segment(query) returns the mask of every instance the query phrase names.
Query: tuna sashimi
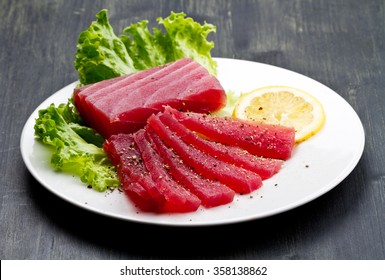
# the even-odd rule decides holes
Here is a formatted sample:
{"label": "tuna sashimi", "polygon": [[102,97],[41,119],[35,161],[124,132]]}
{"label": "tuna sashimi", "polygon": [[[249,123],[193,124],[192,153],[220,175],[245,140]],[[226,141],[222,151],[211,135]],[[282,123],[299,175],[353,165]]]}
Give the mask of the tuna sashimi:
{"label": "tuna sashimi", "polygon": [[[86,120],[90,118],[92,122],[92,117],[95,113],[92,111],[94,106],[92,104],[102,99],[111,97],[115,93],[125,89],[126,87],[140,82],[147,83],[160,78],[168,74],[167,65],[163,65],[155,68],[151,68],[145,71],[138,72],[134,75],[130,74],[109,79],[103,80],[99,82],[74,89],[74,98],[75,104],[80,112],[85,115],[83,116]],[[173,65],[177,69],[186,65],[188,61],[179,60]],[[117,99],[112,99],[116,103]],[[164,71],[163,68],[167,68]]]}
{"label": "tuna sashimi", "polygon": [[181,158],[168,147],[164,143],[151,127],[146,127],[146,136],[162,158],[165,165],[164,166],[177,182],[187,188],[201,199],[203,207],[213,207],[226,204],[232,202],[235,194],[233,190],[217,181],[210,180],[198,174],[190,167],[185,164]]}
{"label": "tuna sashimi", "polygon": [[[135,75],[131,74],[99,82],[92,85],[87,85],[84,90],[78,89],[74,89],[74,99],[76,107],[81,115],[89,124],[91,126],[103,135],[108,135],[107,130],[110,124],[109,118],[95,118],[95,116],[110,114],[112,109],[121,101],[115,97],[115,94],[129,90],[129,86],[136,84],[143,84],[150,83],[154,80],[159,79],[168,74],[167,65],[166,65],[155,68],[152,68],[145,71],[137,72]],[[143,125],[133,120],[126,124],[134,131],[140,129]],[[108,106],[104,112],[95,104],[101,100],[105,100],[101,105]],[[173,65],[177,69],[187,64],[187,61],[179,61]],[[146,118],[148,114],[150,114],[157,111],[150,109],[143,113]],[[142,117],[138,114],[139,119]]]}
{"label": "tuna sashimi", "polygon": [[159,190],[146,169],[141,158],[141,155],[135,143],[132,135],[114,135],[104,143],[104,148],[112,162],[115,166],[123,189],[127,195],[137,206],[140,209],[144,211],[161,212],[164,208],[166,202],[164,197]]}
{"label": "tuna sashimi", "polygon": [[164,164],[158,153],[153,148],[144,136],[144,130],[139,130],[134,136],[135,142],[141,152],[143,161],[153,180],[165,198],[166,202],[162,211],[168,213],[179,213],[196,211],[201,203],[200,199],[177,183],[170,175],[165,168]]}
{"label": "tuna sashimi", "polygon": [[246,169],[253,171],[260,175],[262,179],[268,179],[279,171],[283,163],[282,160],[259,157],[251,154],[247,151],[236,146],[223,145],[223,144],[211,141],[198,136],[197,134],[188,129],[177,120],[174,115],[178,113],[176,110],[170,107],[166,107],[163,114],[159,114],[159,117],[164,124],[168,126],[168,128],[174,132],[185,142],[208,154],[215,155],[216,158]]}
{"label": "tuna sashimi", "polygon": [[295,142],[295,129],[277,125],[272,125],[261,123],[244,121],[239,119],[228,117],[223,117],[213,116],[205,114],[180,112],[174,111],[173,115],[184,125],[188,128],[204,136],[213,141],[229,145],[238,146],[248,151],[252,154],[268,158],[272,158],[286,160],[290,158]]}
{"label": "tuna sashimi", "polygon": [[107,114],[115,114],[117,115],[122,112],[126,112],[126,107],[131,108],[141,107],[154,93],[153,87],[161,81],[168,80],[170,79],[170,73],[177,75],[182,75],[183,71],[189,71],[193,70],[195,65],[191,64],[189,60],[179,60],[171,64],[165,65],[138,72],[134,75],[130,75],[120,82],[98,92],[87,96],[86,101],[89,106],[98,109]]}
{"label": "tuna sashimi", "polygon": [[[163,213],[174,213],[195,211],[200,206],[200,200],[182,188],[176,189],[172,181],[168,182],[155,178],[156,174],[152,166],[150,171],[146,167],[149,166],[149,160],[147,166],[144,163],[143,157],[148,157],[147,150],[143,156],[137,144],[137,139],[131,134],[121,134],[112,136],[105,142],[104,147],[117,169],[118,175],[124,190],[132,200],[141,210]],[[138,143],[143,146],[143,141]]]}
{"label": "tuna sashimi", "polygon": [[83,89],[75,89],[74,94],[75,105],[84,119],[105,138],[117,133],[131,133],[145,126],[146,121],[151,114],[162,111],[164,106],[168,105],[179,110],[207,113],[217,110],[226,105],[226,95],[224,90],[217,78],[209,73],[203,66],[191,59],[185,58],[168,64],[135,73],[123,78],[115,78],[113,83],[109,79]]}
{"label": "tuna sashimi", "polygon": [[163,124],[158,115],[152,115],[148,121],[149,125],[154,129],[164,142],[172,148],[182,159],[185,163],[191,167],[198,173],[202,174],[203,176],[212,180],[217,180],[231,188],[235,191],[242,194],[249,193],[261,187],[262,183],[261,177],[257,174],[248,170],[241,168],[217,159],[213,156],[206,154],[190,145],[187,144],[173,133]]}
{"label": "tuna sashimi", "polygon": [[82,116],[87,122],[88,120],[88,116],[87,118],[88,113],[87,111],[88,107],[86,106],[82,106],[83,103],[84,105],[84,101],[88,95],[93,94],[97,92],[99,92],[103,89],[109,88],[112,85],[117,85],[120,80],[125,79],[132,75],[124,75],[126,76],[121,76],[98,82],[93,84],[89,84],[84,86],[78,87],[75,88],[73,94],[74,102],[77,109]]}

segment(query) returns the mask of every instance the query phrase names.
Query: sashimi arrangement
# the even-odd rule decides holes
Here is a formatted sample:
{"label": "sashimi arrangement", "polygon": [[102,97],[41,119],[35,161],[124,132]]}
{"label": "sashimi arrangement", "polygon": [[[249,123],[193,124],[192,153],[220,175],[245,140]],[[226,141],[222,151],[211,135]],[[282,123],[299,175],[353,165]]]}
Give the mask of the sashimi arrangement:
{"label": "sashimi arrangement", "polygon": [[[186,212],[195,211],[201,204],[206,207],[211,207],[226,204],[232,201],[235,193],[242,194],[250,193],[262,186],[262,179],[269,178],[279,171],[282,164],[282,160],[263,158],[252,154],[235,146],[228,146],[220,142],[214,142],[198,136],[184,126],[175,117],[175,113],[181,113],[168,106],[164,111],[150,117],[146,126],[135,133],[129,134],[120,134],[112,136],[105,142],[104,147],[116,167],[124,189],[140,209],[161,212]],[[255,135],[251,130],[256,126],[253,124],[240,131],[245,135]],[[184,139],[186,135],[194,139],[197,145],[191,145]],[[289,131],[292,141],[286,144],[292,148],[294,141],[294,130]],[[287,129],[274,137],[277,139],[288,133]],[[232,157],[232,150],[236,156],[242,154],[245,158]],[[190,113],[182,113],[186,115]]]}
{"label": "sashimi arrangement", "polygon": [[[262,187],[263,181],[277,174],[291,156],[296,143],[294,127],[244,120],[229,116],[212,115],[227,106],[227,93],[216,76],[216,65],[210,54],[213,43],[206,40],[207,35],[215,30],[215,26],[206,23],[201,25],[181,13],[172,13],[167,19],[158,19],[158,24],[163,24],[166,30],[154,29],[152,34],[147,28],[147,21],[143,21],[125,28],[120,36],[115,35],[108,21],[106,10],[102,10],[88,29],[80,34],[75,66],[79,73],[79,86],[74,89],[73,95],[66,104],[52,105],[40,111],[35,124],[35,135],[45,144],[53,148],[51,162],[56,169],[78,175],[84,183],[101,192],[111,187],[121,187],[139,210],[160,213],[183,213],[196,211],[200,207],[210,208],[231,203],[236,195],[248,194]],[[200,39],[194,42],[190,39],[198,34]]]}

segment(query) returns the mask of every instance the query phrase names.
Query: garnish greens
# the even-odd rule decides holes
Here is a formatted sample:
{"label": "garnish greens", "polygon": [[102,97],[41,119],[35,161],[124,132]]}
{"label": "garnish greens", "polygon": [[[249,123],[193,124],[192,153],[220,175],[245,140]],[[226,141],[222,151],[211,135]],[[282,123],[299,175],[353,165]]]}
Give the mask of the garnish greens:
{"label": "garnish greens", "polygon": [[51,164],[58,170],[79,176],[82,182],[91,186],[96,190],[101,192],[106,190],[109,187],[115,187],[119,186],[119,181],[113,166],[102,147],[104,139],[92,129],[83,125],[81,120],[71,101],[66,104],[62,104],[57,107],[53,104],[45,109],[39,111],[39,116],[35,123],[35,135],[40,138],[42,142],[52,148]]}
{"label": "garnish greens", "polygon": [[149,20],[142,20],[123,29],[123,34],[116,36],[108,20],[108,11],[104,9],[96,14],[97,20],[93,22],[88,29],[80,33],[77,46],[76,58],[74,65],[78,72],[80,82],[85,85],[102,80],[136,72],[137,71],[157,66],[183,58],[188,57],[195,60],[205,67],[211,73],[215,75],[217,64],[212,58],[210,52],[214,46],[214,42],[206,40],[210,32],[216,32],[216,26],[206,23],[202,25],[190,18],[184,13],[176,13],[172,12],[167,18],[157,18],[157,22],[163,28],[153,28],[152,33],[148,28]]}

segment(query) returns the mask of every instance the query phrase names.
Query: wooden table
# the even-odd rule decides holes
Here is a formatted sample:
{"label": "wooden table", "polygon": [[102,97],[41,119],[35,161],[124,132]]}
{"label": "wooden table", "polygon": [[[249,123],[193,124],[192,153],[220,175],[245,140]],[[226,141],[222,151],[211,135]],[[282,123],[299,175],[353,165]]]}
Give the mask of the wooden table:
{"label": "wooden table", "polygon": [[[384,143],[385,107],[385,38],[384,1],[343,0],[339,1],[312,0],[282,1],[235,1],[158,1],[154,0],[106,1],[85,0],[31,1],[0,0],[0,85],[1,161],[0,206],[0,259],[385,259],[385,147]],[[79,208],[57,197],[37,182],[24,165],[20,151],[20,136],[26,120],[37,106],[53,93],[78,78],[73,64],[78,34],[89,26],[101,8],[108,8],[112,25],[117,31],[138,20],[169,16],[170,11],[183,11],[198,21],[206,21],[217,25],[217,32],[211,37],[215,44],[212,56],[250,60],[282,67],[310,77],[333,89],[351,105],[360,117],[366,133],[366,144],[362,158],[351,174],[330,192],[307,204],[287,212],[263,219],[229,225],[190,228],[153,226],[108,218]]]}

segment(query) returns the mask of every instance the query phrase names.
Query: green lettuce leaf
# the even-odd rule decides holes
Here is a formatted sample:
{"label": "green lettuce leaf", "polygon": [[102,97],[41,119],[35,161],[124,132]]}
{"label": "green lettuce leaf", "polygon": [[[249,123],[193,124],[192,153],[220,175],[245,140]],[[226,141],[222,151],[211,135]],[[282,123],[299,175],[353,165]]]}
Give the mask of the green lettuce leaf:
{"label": "green lettuce leaf", "polygon": [[107,14],[107,10],[104,9],[96,14],[97,20],[93,22],[88,29],[80,33],[78,39],[77,50],[75,56],[74,66],[77,70],[79,75],[79,81],[84,85],[119,76],[135,72],[136,70],[124,44],[115,34],[109,22]]}
{"label": "green lettuce leaf", "polygon": [[216,75],[216,70],[217,64],[211,57],[210,51],[214,46],[214,42],[207,40],[208,35],[212,32],[216,32],[216,28],[214,25],[206,23],[206,22],[202,25],[190,18],[191,17],[185,18],[186,14],[182,13],[174,13],[172,12],[170,16],[164,19],[160,18],[157,19],[158,23],[164,25],[166,31],[165,35],[167,39],[163,41],[168,42],[168,43],[172,50],[171,54],[174,56],[170,59],[173,61],[185,57],[192,58],[208,69],[209,72]]}
{"label": "green lettuce leaf", "polygon": [[207,40],[209,33],[217,31],[215,26],[206,22],[202,25],[195,21],[184,13],[177,13],[171,12],[169,17],[157,19],[158,24],[164,27],[165,32],[160,28],[153,28],[153,34],[148,29],[148,21],[144,20],[123,29],[123,33],[120,37],[124,43],[130,56],[134,62],[136,69],[141,70],[157,66],[183,58],[188,57],[195,60],[208,69],[209,72],[216,75],[216,70],[217,64],[212,58],[210,53],[215,44]]}
{"label": "green lettuce leaf", "polygon": [[[71,100],[67,103],[56,106],[52,104],[45,109],[40,110],[34,126],[36,136],[46,145],[50,146],[52,149],[51,163],[55,169],[79,176],[82,182],[101,192],[106,190],[109,187],[119,187],[119,181],[114,168],[107,156],[101,145],[103,138],[91,129],[81,125],[81,120],[76,111]],[[76,133],[81,130],[80,134]],[[87,137],[83,138],[84,134]]]}
{"label": "green lettuce leaf", "polygon": [[91,26],[79,35],[74,65],[78,72],[80,82],[85,85],[106,79],[127,74],[157,66],[183,58],[188,57],[195,60],[207,69],[212,74],[216,75],[217,64],[212,58],[210,53],[215,43],[206,39],[211,32],[216,32],[216,26],[206,23],[202,25],[191,18],[187,17],[185,13],[176,13],[172,12],[167,18],[157,18],[159,28],[153,28],[151,32],[148,27],[149,20],[143,20],[124,28],[122,34],[116,36],[108,20],[108,13],[105,9],[97,13],[97,21],[92,22]]}
{"label": "green lettuce leaf", "polygon": [[148,28],[148,20],[142,20],[123,29],[123,34],[119,36],[122,41],[125,45],[128,52],[134,63],[135,69],[142,70],[165,64],[170,61],[169,55],[173,50],[165,48],[171,44],[166,42],[163,33],[159,29],[153,28],[154,34],[151,33]]}

